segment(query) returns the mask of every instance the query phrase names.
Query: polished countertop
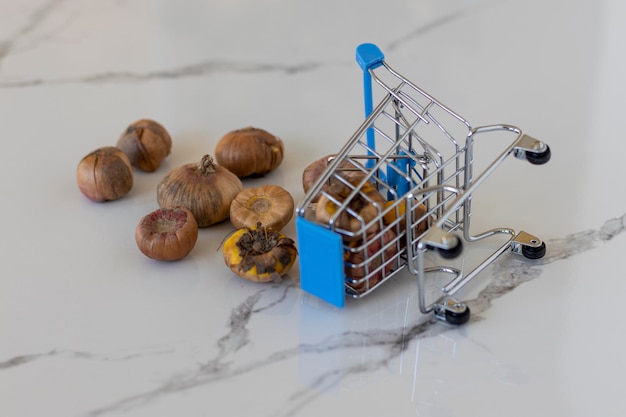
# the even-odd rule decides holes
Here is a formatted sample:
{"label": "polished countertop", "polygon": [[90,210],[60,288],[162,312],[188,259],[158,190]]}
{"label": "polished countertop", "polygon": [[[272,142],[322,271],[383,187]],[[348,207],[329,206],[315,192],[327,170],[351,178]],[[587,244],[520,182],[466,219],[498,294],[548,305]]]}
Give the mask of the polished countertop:
{"label": "polished countertop", "polygon": [[[0,135],[3,145],[0,181],[4,237],[0,243],[0,416],[307,416],[625,416],[626,404],[621,396],[626,364],[623,354],[626,336],[621,329],[621,297],[626,290],[622,259],[626,250],[626,195],[623,178],[626,89],[626,3],[618,0],[581,1],[451,0],[309,2],[278,0],[147,1],[7,0],[0,3]],[[300,178],[306,164],[339,150],[363,121],[362,73],[355,60],[355,48],[363,42],[377,43],[393,67],[477,126],[499,123],[512,124],[551,146],[552,160],[537,167],[509,157],[475,193],[471,209],[477,229],[504,226],[536,234],[548,244],[546,256],[533,262],[505,252],[457,295],[473,310],[470,322],[455,327],[419,313],[416,280],[409,272],[397,275],[370,295],[337,308],[300,289],[299,263],[281,280],[263,284],[240,279],[225,266],[220,245],[233,228],[229,221],[200,230],[195,248],[184,260],[160,263],[144,256],[135,245],[134,230],[141,217],[156,209],[156,184],[172,169],[213,152],[224,133],[247,126],[263,128],[284,140],[286,158],[276,170],[260,178],[244,178],[244,187],[275,183],[289,191],[297,202],[305,198]],[[172,152],[155,172],[134,171],[133,189],[119,200],[98,204],[82,196],[75,181],[79,159],[100,146],[113,146],[129,124],[144,117],[160,122],[172,136]],[[480,257],[485,253],[468,245],[463,257]],[[283,230],[298,243],[293,220]]]}

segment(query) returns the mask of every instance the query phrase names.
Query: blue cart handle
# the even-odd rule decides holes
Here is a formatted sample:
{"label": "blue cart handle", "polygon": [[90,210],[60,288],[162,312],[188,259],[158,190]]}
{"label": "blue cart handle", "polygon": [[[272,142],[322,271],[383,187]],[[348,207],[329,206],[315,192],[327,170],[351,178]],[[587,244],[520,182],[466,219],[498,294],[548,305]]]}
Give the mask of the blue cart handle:
{"label": "blue cart handle", "polygon": [[[380,66],[384,63],[384,55],[380,49],[375,44],[367,43],[363,43],[358,46],[356,50],[356,59],[363,72],[363,86],[364,98],[365,118],[367,119],[373,111],[373,103],[372,80],[370,71]],[[370,127],[366,131],[367,144],[371,149],[375,149],[375,131]],[[369,168],[373,167],[374,161],[369,159],[365,165]],[[367,152],[371,155],[373,153]]]}
{"label": "blue cart handle", "polygon": [[[375,44],[367,43],[363,43],[358,46],[356,50],[356,59],[363,72],[364,103],[365,107],[365,118],[369,117],[373,110],[373,102],[372,81],[370,71],[380,66],[384,63],[384,55],[380,49]],[[368,139],[373,140],[369,135],[373,135],[373,131],[369,130],[372,132],[368,132]],[[368,143],[371,147],[374,143]]]}
{"label": "blue cart handle", "polygon": [[370,69],[374,69],[383,64],[384,60],[384,55],[380,49],[374,44],[368,43],[363,43],[357,47],[356,52],[356,59],[359,65],[363,71],[367,71]]}

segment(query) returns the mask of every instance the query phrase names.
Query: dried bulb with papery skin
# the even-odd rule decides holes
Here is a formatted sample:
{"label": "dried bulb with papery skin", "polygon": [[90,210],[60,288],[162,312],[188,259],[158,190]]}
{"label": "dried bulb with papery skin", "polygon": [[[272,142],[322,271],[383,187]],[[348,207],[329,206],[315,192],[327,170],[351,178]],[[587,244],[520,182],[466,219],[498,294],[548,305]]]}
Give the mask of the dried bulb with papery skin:
{"label": "dried bulb with papery skin", "polygon": [[344,260],[345,264],[344,268],[346,276],[351,279],[359,280],[367,276],[369,280],[358,283],[352,283],[351,286],[359,292],[363,292],[380,282],[397,264],[396,256],[398,252],[397,242],[393,243],[396,238],[396,234],[390,228],[374,238],[350,243],[344,251]]}
{"label": "dried bulb with papery skin", "polygon": [[186,207],[191,211],[200,227],[206,227],[225,220],[229,218],[231,202],[243,188],[243,184],[239,178],[227,169],[214,163],[213,158],[209,155],[205,155],[199,163],[189,163],[171,170],[160,182],[157,187],[157,201],[160,207],[182,206]]}
{"label": "dried bulb with papery skin", "polygon": [[318,223],[329,224],[334,219],[333,227],[342,233],[344,240],[351,241],[377,233],[380,229],[380,221],[374,221],[379,214],[383,212],[385,205],[384,198],[371,182],[365,183],[357,194],[349,201],[343,210],[341,206],[352,192],[352,188],[338,182],[332,184],[325,188],[325,192],[318,199],[315,211],[315,218]]}
{"label": "dried bulb with papery skin", "polygon": [[[315,184],[331,162],[335,156],[330,154],[311,163],[304,169],[302,177],[302,183],[304,192],[307,193]],[[355,161],[344,159],[339,164],[335,171],[335,175],[339,176],[352,183],[356,184],[365,177],[365,167]],[[324,189],[333,183],[340,181],[333,176],[331,176],[329,182],[324,185]],[[319,194],[313,198],[312,202],[316,202],[319,198]]]}
{"label": "dried bulb with papery skin", "polygon": [[159,168],[162,161],[170,154],[172,146],[172,141],[168,132],[161,124],[149,119],[142,119],[130,124],[118,140],[117,145],[128,157],[132,165],[143,171],[152,172]]}
{"label": "dried bulb with papery skin", "polygon": [[215,157],[218,163],[228,169],[236,175],[241,178],[252,176],[262,176],[276,169],[282,162],[284,155],[284,145],[281,139],[262,129],[251,127],[231,131],[224,135],[218,142],[215,149]]}
{"label": "dried bulb with papery skin", "polygon": [[239,229],[225,240],[223,247],[223,254],[224,260],[229,269],[242,278],[256,282],[269,282],[277,280],[291,269],[297,257],[297,250],[294,241],[279,231],[264,227],[259,222],[256,226]]}
{"label": "dried bulb with papery skin", "polygon": [[[406,227],[406,203],[404,201],[391,200],[385,203],[385,212],[383,219],[385,225],[393,225],[398,230],[404,230]],[[425,204],[422,203],[413,207],[413,217],[415,223],[413,225],[413,232],[414,236],[418,237],[428,230],[429,226],[434,222],[434,218],[432,215],[426,216],[428,210]]]}
{"label": "dried bulb with papery skin", "polygon": [[232,202],[230,208],[230,219],[232,224],[237,228],[251,227],[260,222],[265,226],[276,230],[280,230],[287,225],[293,216],[294,210],[294,201],[290,193],[281,187],[274,185],[265,185],[258,187],[245,189],[238,194]]}
{"label": "dried bulb with papery skin", "polygon": [[148,257],[161,261],[172,261],[181,259],[188,255],[194,247],[198,236],[198,225],[191,211],[184,206],[161,208],[143,217],[136,227],[135,233],[136,243],[141,252]]}
{"label": "dried bulb with papery skin", "polygon": [[84,157],[79,163],[77,169],[77,181],[80,191],[89,199],[96,202],[102,202],[115,200],[120,198],[127,194],[132,188],[133,184],[133,170],[130,162],[126,155],[119,149],[115,147],[109,146],[96,149]]}

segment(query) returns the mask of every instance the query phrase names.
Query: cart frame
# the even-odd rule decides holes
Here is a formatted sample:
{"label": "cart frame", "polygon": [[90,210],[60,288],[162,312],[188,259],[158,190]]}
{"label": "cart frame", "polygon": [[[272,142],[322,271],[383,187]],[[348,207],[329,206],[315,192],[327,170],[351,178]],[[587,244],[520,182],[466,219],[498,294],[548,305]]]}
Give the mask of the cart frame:
{"label": "cart frame", "polygon": [[[496,228],[477,234],[470,233],[472,194],[509,155],[536,164],[546,163],[551,158],[550,148],[544,143],[524,133],[515,126],[503,124],[472,128],[469,122],[401,75],[385,62],[383,54],[375,44],[362,44],[357,47],[356,59],[363,72],[364,98],[366,119],[341,149],[328,161],[328,165],[296,209],[296,226],[299,249],[301,288],[337,307],[344,307],[345,297],[362,298],[405,268],[417,278],[420,311],[424,314],[434,312],[436,317],[453,324],[461,324],[469,320],[469,308],[455,297],[456,293],[500,255],[509,250],[534,260],[545,255],[545,243],[535,236],[508,228]],[[437,251],[443,260],[456,257],[462,252],[463,242],[475,242],[496,235],[507,235],[509,240],[468,273],[457,268],[441,265],[426,268],[424,255],[429,251]],[[513,140],[478,176],[473,173],[474,143],[478,137],[491,132],[503,132]],[[430,303],[425,296],[425,276],[434,272],[448,274],[452,277],[441,289],[441,295]],[[383,98],[374,109],[373,103],[373,82],[382,89]]]}

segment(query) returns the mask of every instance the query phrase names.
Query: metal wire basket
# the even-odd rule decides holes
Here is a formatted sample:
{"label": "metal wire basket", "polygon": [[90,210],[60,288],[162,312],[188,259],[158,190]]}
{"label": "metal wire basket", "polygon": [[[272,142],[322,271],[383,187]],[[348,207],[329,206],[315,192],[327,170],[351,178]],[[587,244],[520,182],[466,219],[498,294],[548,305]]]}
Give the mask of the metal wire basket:
{"label": "metal wire basket", "polygon": [[[346,297],[362,298],[405,268],[417,277],[420,309],[424,314],[434,312],[437,317],[453,324],[462,324],[470,318],[469,308],[454,296],[457,292],[497,257],[509,249],[533,260],[545,255],[545,243],[535,236],[507,228],[492,229],[478,234],[470,233],[472,192],[510,155],[537,165],[548,162],[551,154],[548,145],[525,134],[518,127],[502,124],[472,128],[469,122],[391,68],[376,44],[362,44],[357,48],[356,59],[363,71],[366,119],[340,150],[329,159],[327,167],[296,208],[296,227],[299,252],[302,289],[334,305],[342,307]],[[425,267],[424,256],[427,251],[438,251],[442,263],[462,253],[463,243],[485,239],[495,235],[506,235],[508,240],[470,272],[444,265]],[[478,176],[473,173],[473,146],[476,139],[490,132],[504,132],[511,142]],[[425,277],[433,272],[451,275],[434,302],[426,302]],[[383,98],[374,109],[373,102],[373,86],[383,93]]]}

